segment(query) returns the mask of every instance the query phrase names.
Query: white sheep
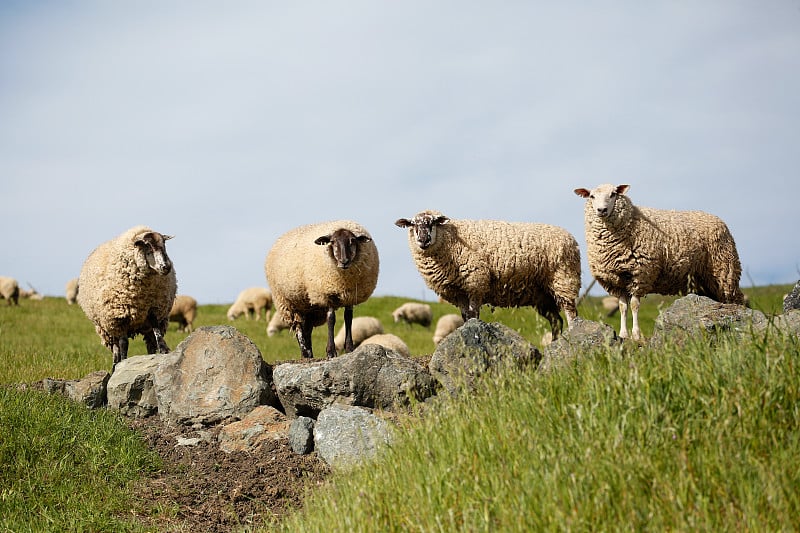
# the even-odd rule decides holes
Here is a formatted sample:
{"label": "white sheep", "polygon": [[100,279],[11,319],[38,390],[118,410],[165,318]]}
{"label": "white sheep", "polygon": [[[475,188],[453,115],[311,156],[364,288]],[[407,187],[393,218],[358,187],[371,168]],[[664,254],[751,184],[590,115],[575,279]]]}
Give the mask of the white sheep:
{"label": "white sheep", "polygon": [[176,295],[169,316],[169,322],[177,322],[179,331],[190,333],[193,331],[193,323],[197,313],[197,303],[196,299],[188,295]]}
{"label": "white sheep", "polygon": [[0,276],[0,298],[6,299],[9,306],[14,305],[18,305],[18,301],[20,296],[20,291],[18,283],[16,279],[10,277]]}
{"label": "white sheep", "polygon": [[577,188],[574,192],[586,200],[584,213],[588,258],[591,273],[608,293],[619,298],[619,309],[621,318],[620,337],[627,338],[627,308],[630,303],[632,318],[631,337],[637,340],[641,338],[638,316],[640,299],[651,293],[669,295],[695,292],[724,303],[742,303],[744,298],[739,286],[741,266],[734,240],[728,228],[720,218],[704,212],[664,210],[635,206],[627,195],[630,185],[603,184],[592,190]]}
{"label": "white sheep", "polygon": [[364,340],[360,345],[364,346],[372,344],[381,346],[388,350],[391,350],[405,357],[410,357],[410,351],[406,343],[399,337],[393,334],[383,333],[379,334],[373,335]]}
{"label": "white sheep", "polygon": [[270,338],[275,335],[279,332],[286,329],[290,329],[290,324],[286,323],[283,319],[283,317],[280,313],[276,312],[271,318],[267,327],[267,334]]}
{"label": "white sheep", "polygon": [[143,335],[148,353],[166,353],[170,351],[164,339],[170,313],[177,289],[176,277],[172,262],[167,254],[165,241],[172,237],[154,231],[145,226],[135,226],[117,237],[98,246],[86,259],[79,277],[80,290],[76,300],[93,324],[104,345],[112,351],[114,366],[127,357],[128,339],[138,334]]}
{"label": "white sheep", "polygon": [[366,301],[376,287],[379,269],[378,251],[370,235],[364,227],[352,221],[341,220],[307,225],[290,230],[279,238],[268,253],[265,263],[266,282],[271,287],[276,308],[295,333],[303,357],[312,357],[311,334],[313,327],[327,323],[328,329],[327,357],[333,357],[338,354],[334,343],[335,309],[344,306],[344,319],[346,332],[345,351],[353,350],[352,332],[353,306]]}
{"label": "white sheep", "polygon": [[68,304],[71,305],[77,302],[77,297],[79,290],[79,278],[71,278],[67,283],[65,287],[65,297]]}
{"label": "white sheep", "polygon": [[569,232],[557,226],[534,223],[514,223],[490,220],[451,220],[439,211],[422,211],[411,219],[401,218],[395,222],[398,227],[409,228],[408,237],[413,258],[428,287],[446,300],[459,308],[464,319],[479,318],[481,306],[485,304],[498,307],[518,307],[530,305],[549,321],[554,338],[561,332],[563,321],[558,310],[564,310],[569,328],[577,316],[576,301],[580,288],[580,254],[577,242]]}
{"label": "white sheep", "polygon": [[438,319],[433,337],[433,342],[437,345],[448,335],[460,327],[464,325],[464,318],[459,314],[452,313],[454,314],[445,314]]}
{"label": "white sheep", "polygon": [[[384,333],[384,329],[379,319],[369,316],[364,316],[360,317],[355,317],[352,322],[351,333],[353,348],[358,346],[367,338],[375,335]],[[334,339],[334,343],[338,351],[345,347],[346,333],[346,329],[343,325],[340,329]]]}
{"label": "white sheep", "polygon": [[414,324],[419,324],[426,328],[431,326],[432,320],[432,313],[430,305],[416,302],[406,302],[392,312],[392,316],[395,323],[402,321],[409,325]]}
{"label": "white sheep", "polygon": [[273,301],[270,291],[264,287],[251,287],[241,291],[234,302],[227,311],[227,316],[228,320],[234,320],[243,314],[249,320],[253,312],[256,321],[260,320],[262,309],[264,312],[266,321],[269,322]]}

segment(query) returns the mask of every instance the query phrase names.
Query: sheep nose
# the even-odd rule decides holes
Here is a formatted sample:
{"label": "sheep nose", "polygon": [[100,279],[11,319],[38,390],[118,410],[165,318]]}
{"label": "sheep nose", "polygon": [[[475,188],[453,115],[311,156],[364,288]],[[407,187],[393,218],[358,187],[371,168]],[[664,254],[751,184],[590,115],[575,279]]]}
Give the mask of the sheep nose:
{"label": "sheep nose", "polygon": [[608,208],[604,207],[602,208],[597,208],[597,215],[601,217],[605,217],[608,213]]}

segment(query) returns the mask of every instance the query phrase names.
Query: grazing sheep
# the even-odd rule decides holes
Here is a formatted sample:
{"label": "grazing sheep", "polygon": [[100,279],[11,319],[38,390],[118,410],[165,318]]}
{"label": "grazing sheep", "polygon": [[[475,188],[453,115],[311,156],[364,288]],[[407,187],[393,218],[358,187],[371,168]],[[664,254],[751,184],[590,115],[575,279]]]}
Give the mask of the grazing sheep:
{"label": "grazing sheep", "polygon": [[20,291],[18,283],[16,279],[10,277],[0,276],[0,298],[6,298],[8,306],[14,305],[18,305],[19,295],[20,297]]}
{"label": "grazing sheep", "polygon": [[19,293],[19,297],[22,298],[38,301],[44,300],[44,295],[40,294],[29,282],[28,284],[31,290],[20,289]]}
{"label": "grazing sheep", "polygon": [[637,341],[641,336],[638,318],[640,299],[651,293],[670,295],[694,292],[724,303],[743,303],[744,297],[739,286],[741,267],[734,239],[725,223],[716,216],[700,211],[671,211],[635,206],[627,195],[630,185],[603,184],[592,190],[578,188],[573,192],[586,199],[584,215],[589,267],[592,274],[610,295],[618,297],[621,320],[620,337],[627,338],[627,309],[629,303],[633,319],[631,335]]}
{"label": "grazing sheep", "polygon": [[145,226],[135,226],[117,237],[98,246],[86,259],[79,277],[80,290],[76,300],[93,324],[104,345],[112,351],[114,366],[127,357],[128,339],[140,333],[144,338],[148,353],[166,353],[170,351],[164,339],[170,313],[177,289],[176,277],[172,262],[167,254],[165,241],[172,237],[154,231]]}
{"label": "grazing sheep", "polygon": [[[384,329],[379,319],[368,316],[354,318],[352,322],[351,335],[354,348],[358,346],[367,338],[375,335],[384,333]],[[342,350],[345,344],[346,328],[342,326],[333,340],[337,350]]]}
{"label": "grazing sheep", "polygon": [[271,287],[277,310],[295,333],[300,347],[302,357],[312,357],[311,334],[313,327],[328,323],[328,340],[326,351],[328,357],[336,357],[337,351],[334,342],[335,310],[343,306],[346,335],[344,351],[353,350],[352,330],[353,306],[366,301],[374,290],[377,283],[379,268],[378,251],[369,233],[360,225],[352,221],[342,220],[308,225],[293,229],[278,238],[268,254],[265,263],[266,282]]}
{"label": "grazing sheep", "polygon": [[273,301],[272,296],[269,290],[263,287],[250,287],[240,292],[235,301],[230,307],[227,312],[227,316],[228,320],[234,320],[243,314],[249,320],[253,312],[256,321],[260,320],[262,308],[264,310],[265,316],[265,320],[269,322]]}
{"label": "grazing sheep", "polygon": [[413,302],[408,302],[403,304],[391,313],[395,323],[402,321],[409,325],[414,324],[419,324],[426,328],[431,326],[432,320],[432,313],[430,305]]}
{"label": "grazing sheep", "polygon": [[381,346],[388,350],[391,350],[405,357],[410,357],[410,351],[404,340],[393,334],[378,334],[368,337],[359,345],[364,346],[372,344]]}
{"label": "grazing sheep", "polygon": [[169,316],[169,321],[177,323],[179,331],[190,333],[193,331],[193,322],[197,314],[197,302],[195,298],[187,295],[176,295]]}
{"label": "grazing sheep", "polygon": [[282,316],[280,313],[276,312],[272,317],[267,327],[267,334],[270,338],[281,331],[286,329],[290,329],[290,325],[284,321]]}
{"label": "grazing sheep", "polygon": [[464,324],[464,320],[461,315],[453,313],[454,314],[446,314],[440,317],[437,322],[433,338],[433,342],[437,345],[448,335],[460,327]]}
{"label": "grazing sheep", "polygon": [[423,211],[411,219],[401,218],[395,222],[398,227],[409,228],[409,243],[416,266],[430,289],[459,308],[464,319],[478,318],[483,304],[500,307],[518,307],[530,305],[549,321],[554,338],[561,332],[563,323],[558,309],[565,311],[569,327],[577,316],[576,301],[580,288],[580,254],[577,242],[572,235],[562,228],[546,224],[509,222],[488,220],[452,220],[437,211]]}
{"label": "grazing sheep", "polygon": [[79,282],[78,278],[73,278],[67,282],[65,289],[65,295],[67,303],[71,305],[77,302],[77,297],[79,290]]}

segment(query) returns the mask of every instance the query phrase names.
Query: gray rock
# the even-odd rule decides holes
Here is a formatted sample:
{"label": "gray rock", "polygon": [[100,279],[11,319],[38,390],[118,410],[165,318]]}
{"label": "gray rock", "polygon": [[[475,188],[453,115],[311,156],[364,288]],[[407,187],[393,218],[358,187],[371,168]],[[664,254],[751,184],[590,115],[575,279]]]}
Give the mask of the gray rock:
{"label": "gray rock", "polygon": [[375,456],[381,447],[392,442],[392,432],[390,424],[365,409],[358,407],[339,405],[331,405],[320,412],[315,425],[314,445],[319,457],[333,467],[345,467],[358,463]]}
{"label": "gray rock", "polygon": [[800,309],[800,280],[795,285],[790,293],[784,298],[783,304],[783,308],[784,314],[791,310]]}
{"label": "gray rock", "polygon": [[227,453],[238,452],[250,452],[255,450],[263,443],[267,441],[276,441],[287,437],[289,428],[289,422],[285,415],[273,407],[264,405],[256,407],[241,420],[223,426],[218,436],[219,446],[221,450]]}
{"label": "gray rock", "polygon": [[439,343],[429,363],[430,372],[449,393],[454,394],[464,385],[471,391],[474,387],[476,379],[491,369],[501,364],[523,365],[531,363],[536,364],[541,358],[539,351],[516,331],[500,323],[487,323],[477,319],[470,319],[465,324],[449,335]]}
{"label": "gray rock", "polygon": [[107,385],[108,409],[117,410],[125,416],[138,417],[146,417],[158,413],[158,402],[153,383],[153,374],[164,356],[160,354],[129,357],[117,363]]}
{"label": "gray rock", "polygon": [[106,389],[110,374],[105,371],[96,371],[89,374],[80,380],[66,380],[46,378],[41,381],[42,389],[51,394],[59,394],[64,396],[75,402],[81,403],[90,408],[98,408],[103,407],[106,403]]}
{"label": "gray rock", "polygon": [[158,410],[161,417],[171,422],[183,424],[201,424],[210,425],[230,417],[241,418],[260,405],[278,405],[271,387],[271,367],[264,362],[258,349],[252,341],[231,326],[211,326],[197,329],[179,344],[174,352],[162,356],[154,373],[153,381],[158,401]]}
{"label": "gray rock", "polygon": [[559,338],[545,347],[543,357],[538,369],[541,372],[548,372],[561,367],[569,362],[598,348],[618,345],[620,341],[612,327],[606,324],[584,319],[578,318],[573,323],[572,328],[563,332]]}
{"label": "gray rock", "polygon": [[300,416],[292,421],[290,426],[288,435],[290,448],[297,454],[304,455],[313,451],[314,445],[314,420],[308,417]]}
{"label": "gray rock", "polygon": [[413,397],[421,401],[435,393],[436,382],[421,365],[379,345],[358,346],[353,352],[332,359],[297,363],[286,363],[276,366],[273,371],[273,379],[278,397],[288,417],[307,416],[315,419],[320,411],[333,403],[391,410],[398,406],[407,406]]}
{"label": "gray rock", "polygon": [[791,309],[774,318],[774,324],[777,329],[785,333],[793,335],[800,335],[800,309]]}

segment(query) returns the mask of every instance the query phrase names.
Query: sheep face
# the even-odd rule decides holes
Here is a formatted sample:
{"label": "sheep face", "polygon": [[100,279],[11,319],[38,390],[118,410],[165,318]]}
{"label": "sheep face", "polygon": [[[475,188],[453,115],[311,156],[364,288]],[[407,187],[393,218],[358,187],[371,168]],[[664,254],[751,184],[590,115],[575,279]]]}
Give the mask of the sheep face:
{"label": "sheep face", "polygon": [[410,220],[403,218],[396,220],[395,225],[402,228],[411,228],[415,242],[420,249],[426,249],[435,244],[436,240],[438,226],[447,224],[451,219],[437,212],[432,212],[426,211],[418,214]]}
{"label": "sheep face", "polygon": [[137,265],[142,268],[147,267],[161,275],[165,275],[170,273],[172,269],[172,263],[166,252],[165,241],[173,237],[155,232],[145,232],[135,236],[134,243],[137,251],[136,260]]}
{"label": "sheep face", "polygon": [[328,246],[331,255],[336,263],[338,268],[344,269],[348,269],[357,256],[359,244],[369,242],[372,240],[369,236],[355,234],[349,230],[341,228],[328,235],[318,237],[314,242],[318,245]]}
{"label": "sheep face", "polygon": [[603,184],[590,191],[584,188],[579,188],[574,190],[575,194],[584,198],[591,200],[594,211],[599,218],[605,218],[614,212],[615,203],[618,196],[626,193],[629,189],[629,185],[620,185],[616,186],[609,184]]}

